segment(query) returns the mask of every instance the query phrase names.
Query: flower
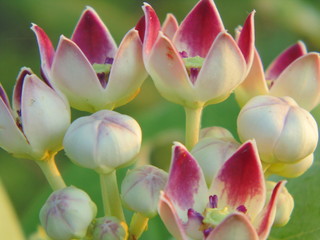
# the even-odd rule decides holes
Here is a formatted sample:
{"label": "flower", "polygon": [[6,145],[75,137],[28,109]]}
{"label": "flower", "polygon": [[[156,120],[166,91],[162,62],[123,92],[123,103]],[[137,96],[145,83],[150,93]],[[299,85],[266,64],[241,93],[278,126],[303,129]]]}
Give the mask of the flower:
{"label": "flower", "polygon": [[68,240],[74,238],[82,238],[86,236],[87,230],[92,221],[95,217],[97,213],[97,208],[94,202],[92,202],[88,194],[81,190],[75,187],[71,186],[66,188],[61,189],[52,193],[40,211],[40,218],[41,224],[47,232],[48,236],[56,240]]}
{"label": "flower", "polygon": [[139,36],[138,30],[132,29],[126,34],[118,49],[115,43],[107,28],[94,10],[88,7],[83,13],[74,31],[71,39],[61,36],[56,52],[54,49],[50,40],[44,31],[36,25],[31,26],[37,37],[42,62],[41,67],[44,78],[51,82],[64,93],[70,102],[71,106],[77,109],[90,112],[94,112],[103,109],[111,109],[125,104],[133,99],[139,91],[140,86],[147,76],[142,59],[142,42]]}
{"label": "flower", "polygon": [[269,94],[273,96],[287,96],[291,97],[302,107],[310,111],[318,105],[320,100],[320,58],[318,53],[314,52],[307,53],[306,47],[302,42],[298,42],[285,50],[275,59],[264,73],[262,62],[258,53],[255,49],[254,60],[250,71],[244,82],[235,90],[237,102],[242,106],[250,99],[255,96]]}
{"label": "flower", "polygon": [[70,123],[70,109],[68,103],[64,98],[48,85],[40,79],[28,68],[22,68],[19,74],[14,88],[12,109],[10,106],[8,98],[2,86],[0,84],[0,145],[3,149],[12,154],[16,157],[37,160],[45,160],[56,154],[62,147],[62,143],[63,137]]}
{"label": "flower", "polygon": [[92,233],[93,239],[98,240],[124,240],[128,239],[128,227],[126,223],[119,220],[115,217],[109,216],[104,216],[106,217],[99,218],[95,220],[94,228]]}
{"label": "flower", "polygon": [[79,118],[72,123],[66,132],[63,143],[67,156],[76,164],[86,168],[93,169],[100,173],[105,174],[111,173],[114,169],[126,166],[132,163],[140,150],[142,134],[140,126],[134,119],[129,116],[108,110],[102,110],[89,116]]}
{"label": "flower", "polygon": [[143,56],[146,68],[148,72],[153,79],[156,86],[162,96],[168,100],[182,105],[187,107],[194,108],[223,101],[231,94],[232,90],[238,86],[244,78],[250,68],[253,56],[254,42],[253,11],[249,16],[246,21],[237,42],[227,33],[220,18],[219,14],[212,0],[200,0],[183,21],[179,27],[176,26],[175,21],[172,16],[167,18],[163,26],[161,32],[159,20],[155,12],[150,5],[145,4],[143,8],[145,13],[145,23],[140,25],[138,28],[145,31],[144,35],[143,50]]}
{"label": "flower", "polygon": [[277,200],[280,192],[285,182],[279,182],[275,187],[269,202],[266,202],[266,190],[263,172],[257,151],[254,142],[248,141],[241,146],[221,167],[219,172],[213,180],[210,188],[208,189],[205,182],[203,173],[197,162],[187,150],[185,147],[180,144],[176,143],[173,148],[173,156],[167,185],[160,198],[159,209],[159,214],[170,233],[177,239],[181,240],[190,239],[210,239],[228,240],[233,239],[266,239],[274,220]]}
{"label": "flower", "polygon": [[265,95],[263,96],[257,96],[251,99],[241,110],[238,116],[237,123],[238,135],[242,142],[251,139],[255,139],[257,144],[261,160],[269,164],[279,163],[292,164],[304,159],[315,151],[318,140],[318,130],[316,121],[308,111],[298,106],[296,102],[291,97],[277,97]]}
{"label": "flower", "polygon": [[133,169],[128,171],[125,177],[122,182],[121,187],[121,194],[122,200],[128,208],[135,211],[140,213],[149,218],[154,217],[157,213],[157,207],[161,190],[163,190],[165,185],[167,181],[168,174],[164,171],[156,167],[149,165],[145,165],[138,168]]}

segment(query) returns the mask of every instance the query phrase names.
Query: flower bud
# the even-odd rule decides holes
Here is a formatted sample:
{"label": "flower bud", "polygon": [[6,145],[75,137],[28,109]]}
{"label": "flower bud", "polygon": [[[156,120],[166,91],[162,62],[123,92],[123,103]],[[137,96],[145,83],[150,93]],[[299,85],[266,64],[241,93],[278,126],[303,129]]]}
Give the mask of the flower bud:
{"label": "flower bud", "polygon": [[266,163],[294,163],[304,158],[313,153],[317,145],[318,139],[318,132],[317,123],[309,112],[299,107],[293,99],[289,97],[275,97],[274,96],[258,96],[251,99],[242,109],[237,119],[238,132],[240,139],[244,141],[255,138],[261,159]]}
{"label": "flower bud", "polygon": [[195,158],[198,162],[204,174],[207,185],[210,186],[213,180],[223,164],[232,156],[240,146],[232,136],[227,136],[227,138],[223,138],[217,134],[215,135],[222,138],[208,137],[204,138],[199,141],[192,149],[191,153]]}
{"label": "flower bud", "polygon": [[278,163],[271,164],[271,165],[267,170],[267,174],[274,174],[285,177],[286,178],[295,178],[300,176],[308,170],[311,166],[314,158],[313,153],[305,158],[297,162],[292,164]]}
{"label": "flower bud", "polygon": [[[284,185],[278,198],[276,206],[276,212],[275,219],[273,225],[276,226],[280,227],[286,225],[290,219],[290,217],[294,207],[294,202],[293,198]],[[271,181],[267,181],[266,183],[267,193],[267,202],[269,201],[273,190],[276,185],[276,183]]]}
{"label": "flower bud", "polygon": [[107,217],[99,218],[97,218],[95,223],[93,231],[93,239],[96,240],[126,240],[128,237],[128,228],[125,222],[123,222],[114,217],[110,216]]}
{"label": "flower bud", "polygon": [[107,174],[111,172],[115,169],[121,167],[131,164],[137,154],[140,150],[141,142],[141,130],[139,124],[131,117],[112,111],[106,110],[102,110],[89,116],[80,118],[73,122],[67,132],[64,139],[64,145],[66,154],[74,163],[86,168],[94,169],[100,173]]}
{"label": "flower bud", "polygon": [[83,191],[72,186],[65,188],[61,189],[52,193],[40,211],[40,220],[42,225],[47,232],[48,236],[56,240],[68,240],[72,238],[81,238],[85,236],[88,228],[90,224],[96,215],[97,211],[95,203],[91,201],[90,197]]}
{"label": "flower bud", "polygon": [[202,129],[201,128],[200,135],[200,139],[207,137],[213,137],[217,139],[226,140],[235,141],[234,137],[233,136],[230,131],[225,128],[216,126],[212,127],[210,127]]}
{"label": "flower bud", "polygon": [[167,181],[168,175],[165,171],[150,165],[146,165],[135,169],[128,171],[126,176],[123,181],[121,187],[121,191],[122,199],[125,204],[128,208],[140,213],[149,218],[155,216],[157,213],[160,191],[163,190]]}

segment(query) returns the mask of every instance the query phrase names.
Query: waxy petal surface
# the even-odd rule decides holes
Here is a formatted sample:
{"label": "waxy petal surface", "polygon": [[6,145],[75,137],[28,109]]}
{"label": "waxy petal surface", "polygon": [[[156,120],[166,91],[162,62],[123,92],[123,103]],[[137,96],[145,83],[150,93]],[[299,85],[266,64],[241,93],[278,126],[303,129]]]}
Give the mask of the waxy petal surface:
{"label": "waxy petal surface", "polygon": [[139,89],[142,83],[147,76],[147,73],[144,67],[142,56],[142,44],[137,30],[132,29],[132,30],[128,32],[121,43],[114,60],[109,77],[106,89],[106,96],[108,96],[108,102],[115,102],[119,106],[124,104],[131,100],[131,98]]}
{"label": "waxy petal surface", "polygon": [[172,14],[167,14],[166,18],[162,26],[161,30],[169,39],[173,39],[174,35],[178,29],[179,25],[174,15]]}
{"label": "waxy petal surface", "polygon": [[185,222],[187,219],[187,210],[190,208],[194,209],[195,211],[202,212],[207,204],[208,195],[207,188],[203,174],[201,169],[197,162],[187,150],[183,145],[176,143],[173,147],[172,159],[168,181],[164,191],[166,195],[171,201],[177,213],[181,219]]}
{"label": "waxy petal surface", "polygon": [[287,181],[281,181],[274,188],[269,202],[259,214],[254,221],[254,225],[259,236],[259,240],[266,240],[268,236],[275,218],[277,200],[286,182]]}
{"label": "waxy petal surface", "polygon": [[54,48],[51,41],[43,29],[38,26],[34,24],[33,24],[31,28],[34,32],[36,36],[38,43],[41,61],[41,69],[45,79],[47,82],[49,79],[49,73],[52,65],[55,52],[54,53]]}
{"label": "waxy petal surface", "polygon": [[240,33],[238,41],[238,44],[245,59],[247,64],[247,70],[249,71],[250,68],[252,64],[255,46],[254,47],[255,41],[254,21],[254,17],[255,11],[254,11],[249,14]]}
{"label": "waxy petal surface", "polygon": [[230,35],[226,33],[220,33],[214,42],[203,64],[195,83],[195,90],[197,94],[197,99],[206,102],[208,101],[216,103],[221,101],[231,94],[232,90],[241,83],[244,78],[244,75],[246,71],[246,65],[243,57],[236,43]]}
{"label": "waxy petal surface", "polygon": [[104,107],[103,89],[97,76],[90,63],[81,51],[77,45],[70,40],[64,37],[61,37],[56,53],[56,55],[53,63],[51,76],[53,81],[68,98],[70,102],[71,106],[80,110],[92,112],[95,111],[95,107]]}
{"label": "waxy petal surface", "polygon": [[306,46],[301,42],[299,42],[288,48],[279,55],[270,65],[266,71],[266,79],[269,80],[274,80],[281,74],[283,70],[287,67],[294,61],[298,58],[306,54],[307,53]]}
{"label": "waxy petal surface", "polygon": [[162,191],[160,195],[159,206],[158,210],[160,216],[168,231],[178,240],[188,240],[188,238],[185,233],[184,230],[183,224],[181,220],[177,214],[175,208],[169,198]]}
{"label": "waxy petal surface", "polygon": [[117,49],[116,43],[114,41],[107,28],[102,21],[96,12],[92,8],[88,7],[83,13],[75,29],[71,39],[75,42],[86,56],[90,62],[92,64],[96,63],[100,64],[104,64],[107,57],[113,58]]}
{"label": "waxy petal surface", "polygon": [[219,196],[219,200],[218,207],[221,208],[228,206],[235,209],[240,205],[244,205],[247,209],[247,214],[253,219],[262,209],[266,198],[264,176],[261,164],[255,143],[252,141],[248,141],[241,146],[224,164],[213,181],[212,186],[210,190],[210,194]]}
{"label": "waxy petal surface", "polygon": [[[146,65],[147,59],[158,37],[159,32],[161,28],[161,25],[157,15],[153,8],[148,4],[146,2],[143,7],[143,10],[145,14],[145,30],[144,34],[145,33],[143,41],[143,55],[145,63]],[[142,27],[140,24],[140,28]]]}
{"label": "waxy petal surface", "polygon": [[167,99],[176,103],[183,104],[187,101],[193,102],[193,89],[183,62],[179,54],[169,39],[161,33],[160,34],[159,38],[155,44],[154,48],[146,65],[148,71],[161,95]]}
{"label": "waxy petal surface", "polygon": [[247,76],[243,82],[235,89],[235,94],[237,101],[238,102],[240,106],[244,106],[248,100],[249,101],[252,97],[259,95],[264,95],[268,94],[268,87],[266,81],[265,81],[263,65],[262,64],[261,59],[257,51],[258,50],[255,50],[254,55],[253,62],[250,70]]}
{"label": "waxy petal surface", "polygon": [[69,107],[65,102],[58,94],[35,75],[30,75],[25,78],[22,92],[21,105],[21,119],[24,133],[26,136],[32,148],[34,157],[40,160],[46,152],[53,153],[61,149],[62,147],[62,139],[70,123],[70,111]]}
{"label": "waxy petal surface", "polygon": [[32,73],[31,69],[23,67],[20,71],[17,78],[14,88],[13,93],[13,114],[17,116],[17,115],[21,115],[20,110],[21,112],[21,102],[22,92],[24,81],[26,77],[27,76],[32,74]]}
{"label": "waxy petal surface", "polygon": [[248,219],[248,217],[243,214],[238,213],[234,213],[226,218],[226,219],[213,230],[206,239],[207,240],[259,240],[258,236],[255,230]]}
{"label": "waxy petal surface", "polygon": [[220,32],[224,31],[224,27],[222,22],[218,11],[213,1],[211,0],[201,0],[190,12],[185,19],[184,19],[174,37],[174,44],[177,48],[179,52],[186,51],[189,57],[199,56],[205,58],[213,42],[216,37]]}
{"label": "waxy petal surface", "polygon": [[309,53],[298,59],[289,65],[274,82],[270,90],[270,94],[274,96],[289,96],[293,98],[299,105],[309,111],[319,104],[320,96],[320,58],[318,53]]}

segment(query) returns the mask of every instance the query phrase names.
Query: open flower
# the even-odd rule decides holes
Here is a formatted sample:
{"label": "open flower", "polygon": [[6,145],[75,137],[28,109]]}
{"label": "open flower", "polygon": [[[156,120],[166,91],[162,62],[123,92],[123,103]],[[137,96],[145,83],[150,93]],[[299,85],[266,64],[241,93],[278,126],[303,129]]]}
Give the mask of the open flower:
{"label": "open flower", "polygon": [[281,97],[286,96],[290,96],[302,107],[310,111],[319,104],[320,98],[320,58],[318,53],[314,52],[307,53],[306,47],[301,41],[296,44],[291,46],[284,51],[275,59],[264,73],[261,59],[257,51],[255,51],[252,67],[248,75],[242,84],[235,90],[237,102],[242,106],[250,99],[255,96],[268,94]]}
{"label": "open flower", "polygon": [[145,23],[139,25],[138,29],[145,29],[143,48],[143,56],[147,71],[153,79],[155,84],[161,95],[170,101],[192,108],[196,108],[200,106],[221,102],[229,96],[234,88],[238,86],[244,78],[250,67],[252,62],[254,46],[254,33],[253,20],[254,12],[251,12],[244,25],[237,43],[226,31],[221,20],[218,12],[212,0],[200,0],[183,21],[177,28],[175,19],[170,15],[163,25],[161,32],[159,20],[155,12],[150,5],[145,4],[143,8],[145,13]]}
{"label": "open flower", "polygon": [[192,239],[196,240],[205,239],[209,240],[217,239],[221,240],[242,239],[250,240],[257,239],[266,239],[269,233],[275,217],[277,199],[285,182],[279,182],[274,188],[270,200],[266,204],[266,191],[263,173],[261,165],[254,142],[248,141],[241,146],[222,166],[219,172],[213,181],[209,190],[206,185],[202,171],[196,160],[190,154],[185,147],[180,144],[176,144],[173,148],[173,153],[172,162],[167,185],[160,198],[159,209],[159,213],[163,221],[171,234],[178,240]]}
{"label": "open flower", "polygon": [[66,100],[53,89],[40,79],[27,68],[22,68],[19,74],[15,87],[14,88],[12,109],[10,106],[8,98],[2,86],[0,84],[0,145],[3,149],[12,154],[16,157],[37,160],[44,160],[55,154],[62,149],[62,143],[63,137],[70,123],[70,109]]}
{"label": "open flower", "polygon": [[54,49],[50,40],[44,31],[36,25],[32,25],[32,30],[35,32],[38,42],[42,63],[41,67],[44,78],[51,82],[66,95],[72,107],[84,111],[93,112],[104,109],[112,109],[127,103],[135,97],[142,83],[147,76],[142,59],[142,42],[136,29],[132,29],[126,34],[118,49],[115,43],[107,28],[93,9],[88,7],[83,13],[75,29],[71,39],[61,36],[56,52]]}

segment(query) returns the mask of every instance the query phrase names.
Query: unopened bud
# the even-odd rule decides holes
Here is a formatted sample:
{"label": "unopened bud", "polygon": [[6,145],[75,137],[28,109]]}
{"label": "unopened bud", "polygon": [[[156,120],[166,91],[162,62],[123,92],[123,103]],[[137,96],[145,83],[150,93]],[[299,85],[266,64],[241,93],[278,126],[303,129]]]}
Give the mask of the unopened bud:
{"label": "unopened bud", "polygon": [[56,191],[52,193],[42,208],[40,212],[40,220],[42,225],[46,231],[49,237],[55,240],[68,240],[72,238],[81,238],[85,236],[88,228],[90,224],[96,215],[97,211],[96,205],[91,200],[89,196],[85,192],[72,186],[65,188]]}
{"label": "unopened bud", "polygon": [[255,139],[257,144],[258,149],[261,160],[266,163],[295,163],[313,153],[317,145],[318,139],[318,131],[317,124],[311,114],[302,108],[300,108],[292,98],[288,97],[258,96],[251,99],[242,109],[238,117],[237,123],[239,136],[242,141],[251,139]]}
{"label": "unopened bud", "polygon": [[121,185],[121,192],[122,198],[126,206],[133,211],[138,212],[147,217],[154,217],[157,213],[159,197],[160,197],[160,191],[164,189],[167,181],[168,175],[165,171],[150,165],[146,165],[135,169],[129,170]]}
{"label": "unopened bud", "polygon": [[95,223],[93,231],[93,239],[96,240],[127,240],[128,236],[128,228],[125,222],[123,222],[114,217],[110,216],[107,217],[99,218],[97,218]]}
{"label": "unopened bud", "polygon": [[200,135],[200,139],[207,137],[214,137],[214,138],[223,140],[228,141],[236,141],[233,136],[231,132],[225,128],[216,126],[212,127],[210,127],[202,129],[201,128]]}
{"label": "unopened bud", "polygon": [[106,110],[102,110],[95,113],[90,116],[82,117],[73,122],[65,135],[64,142],[65,151],[68,156],[74,163],[84,167],[96,170],[100,173],[107,174],[113,171],[114,169],[126,166],[132,163],[137,154],[139,153],[141,144],[141,130],[139,125],[134,119],[129,116],[112,111]]}

